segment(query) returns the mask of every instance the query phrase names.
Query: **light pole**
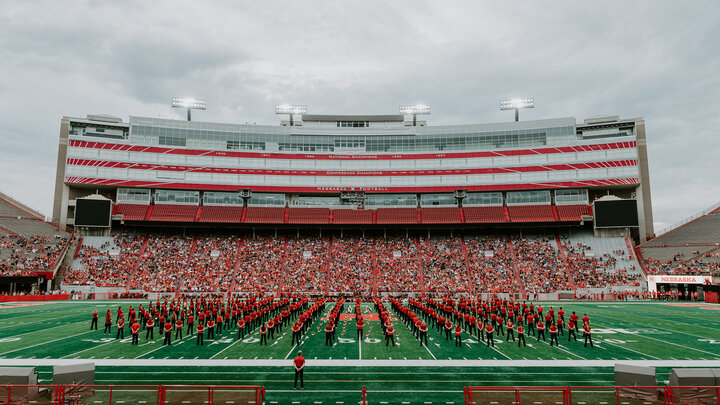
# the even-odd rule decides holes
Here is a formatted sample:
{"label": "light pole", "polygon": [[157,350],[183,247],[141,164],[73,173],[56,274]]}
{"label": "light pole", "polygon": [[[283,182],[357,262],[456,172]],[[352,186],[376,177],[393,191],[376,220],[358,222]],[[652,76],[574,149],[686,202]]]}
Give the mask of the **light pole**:
{"label": "light pole", "polygon": [[293,124],[293,118],[295,114],[305,114],[307,111],[307,105],[297,105],[283,104],[276,106],[276,114],[289,114],[290,125],[292,128]]}
{"label": "light pole", "polygon": [[417,120],[416,118],[418,114],[428,115],[431,113],[431,109],[429,105],[419,104],[413,105],[400,105],[399,110],[400,110],[400,114],[405,115],[413,115],[413,126],[416,126]]}
{"label": "light pole", "polygon": [[534,108],[534,98],[520,98],[516,99],[500,100],[500,110],[515,110],[515,122],[519,121],[519,109],[526,108]]}
{"label": "light pole", "polygon": [[186,108],[187,112],[187,121],[191,121],[191,109],[206,110],[206,100],[202,99],[188,98],[183,98],[174,97],[172,100],[172,108]]}

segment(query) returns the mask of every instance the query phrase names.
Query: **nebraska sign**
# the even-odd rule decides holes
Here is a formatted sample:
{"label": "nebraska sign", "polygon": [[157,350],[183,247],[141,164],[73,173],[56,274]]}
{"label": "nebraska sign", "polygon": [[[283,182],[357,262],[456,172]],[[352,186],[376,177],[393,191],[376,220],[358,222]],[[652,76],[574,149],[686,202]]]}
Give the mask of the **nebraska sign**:
{"label": "nebraska sign", "polygon": [[657,291],[657,283],[682,284],[705,284],[706,280],[711,281],[712,277],[710,276],[702,276],[680,275],[649,275],[648,278],[648,289],[651,291]]}

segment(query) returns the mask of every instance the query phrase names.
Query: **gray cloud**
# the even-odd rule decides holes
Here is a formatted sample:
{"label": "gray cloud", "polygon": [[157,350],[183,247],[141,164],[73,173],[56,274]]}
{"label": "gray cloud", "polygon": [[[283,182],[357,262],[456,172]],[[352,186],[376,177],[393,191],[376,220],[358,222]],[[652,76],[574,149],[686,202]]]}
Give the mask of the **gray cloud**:
{"label": "gray cloud", "polygon": [[0,139],[0,188],[49,214],[60,116],[108,113],[127,119],[127,115],[182,117],[168,106],[171,96],[194,95],[207,98],[209,109],[194,115],[195,119],[226,122],[277,123],[272,106],[282,102],[307,103],[312,113],[395,113],[399,103],[426,102],[433,106],[430,125],[509,121],[512,116],[497,109],[498,99],[515,96],[535,96],[537,107],[520,113],[522,120],[574,115],[579,120],[601,114],[646,118],[655,219],[660,228],[716,203],[720,194],[717,132],[720,106],[720,48],[718,44],[720,4],[714,1],[680,2],[667,1],[543,2],[400,1],[332,2],[144,2],[49,1],[10,1],[0,11]]}

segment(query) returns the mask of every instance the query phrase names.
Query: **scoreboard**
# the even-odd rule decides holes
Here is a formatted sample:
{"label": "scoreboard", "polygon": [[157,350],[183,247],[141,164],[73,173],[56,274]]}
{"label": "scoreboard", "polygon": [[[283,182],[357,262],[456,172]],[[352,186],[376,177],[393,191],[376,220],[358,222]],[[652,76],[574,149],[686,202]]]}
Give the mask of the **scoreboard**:
{"label": "scoreboard", "polygon": [[76,199],[74,226],[83,227],[111,227],[112,200],[107,199],[82,198]]}

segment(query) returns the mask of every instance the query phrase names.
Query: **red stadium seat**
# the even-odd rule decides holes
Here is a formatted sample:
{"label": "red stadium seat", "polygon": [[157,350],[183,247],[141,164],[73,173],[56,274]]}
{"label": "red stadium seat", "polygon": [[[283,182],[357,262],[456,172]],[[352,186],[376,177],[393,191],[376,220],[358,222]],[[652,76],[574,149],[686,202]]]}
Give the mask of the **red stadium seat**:
{"label": "red stadium seat", "polygon": [[524,206],[507,206],[509,213],[511,222],[517,223],[518,222],[553,222],[555,221],[551,205],[528,205]]}
{"label": "red stadium seat", "polygon": [[219,206],[203,206],[202,211],[196,222],[223,223],[239,223],[241,222],[243,207]]}
{"label": "red stadium seat", "polygon": [[116,204],[115,209],[117,214],[123,214],[123,221],[140,221],[144,220],[146,213],[148,209],[149,205],[129,204]]}
{"label": "red stadium seat", "polygon": [[297,224],[325,224],[329,223],[330,212],[329,208],[289,208],[288,223]]}
{"label": "red stadium seat", "polygon": [[194,222],[198,208],[198,206],[192,205],[182,205],[160,204],[155,204],[152,212],[149,216],[148,219],[152,221],[171,222]]}
{"label": "red stadium seat", "polygon": [[247,207],[246,214],[245,223],[284,223],[284,217],[285,207]]}
{"label": "red stadium seat", "polygon": [[557,207],[556,206],[560,221],[571,221],[578,222],[582,220],[582,215],[589,215],[589,205],[559,205]]}
{"label": "red stadium seat", "polygon": [[418,212],[417,208],[378,208],[376,216],[377,222],[379,224],[414,224],[418,222],[417,213]]}
{"label": "red stadium seat", "polygon": [[333,211],[334,217],[333,223],[340,224],[372,224],[373,211],[371,210],[338,209]]}
{"label": "red stadium seat", "polygon": [[456,223],[461,223],[460,209],[456,207],[436,207],[434,208],[421,208],[422,218],[422,223],[427,224]]}
{"label": "red stadium seat", "polygon": [[489,207],[463,207],[464,214],[466,223],[502,223],[506,222],[502,206],[491,206]]}

